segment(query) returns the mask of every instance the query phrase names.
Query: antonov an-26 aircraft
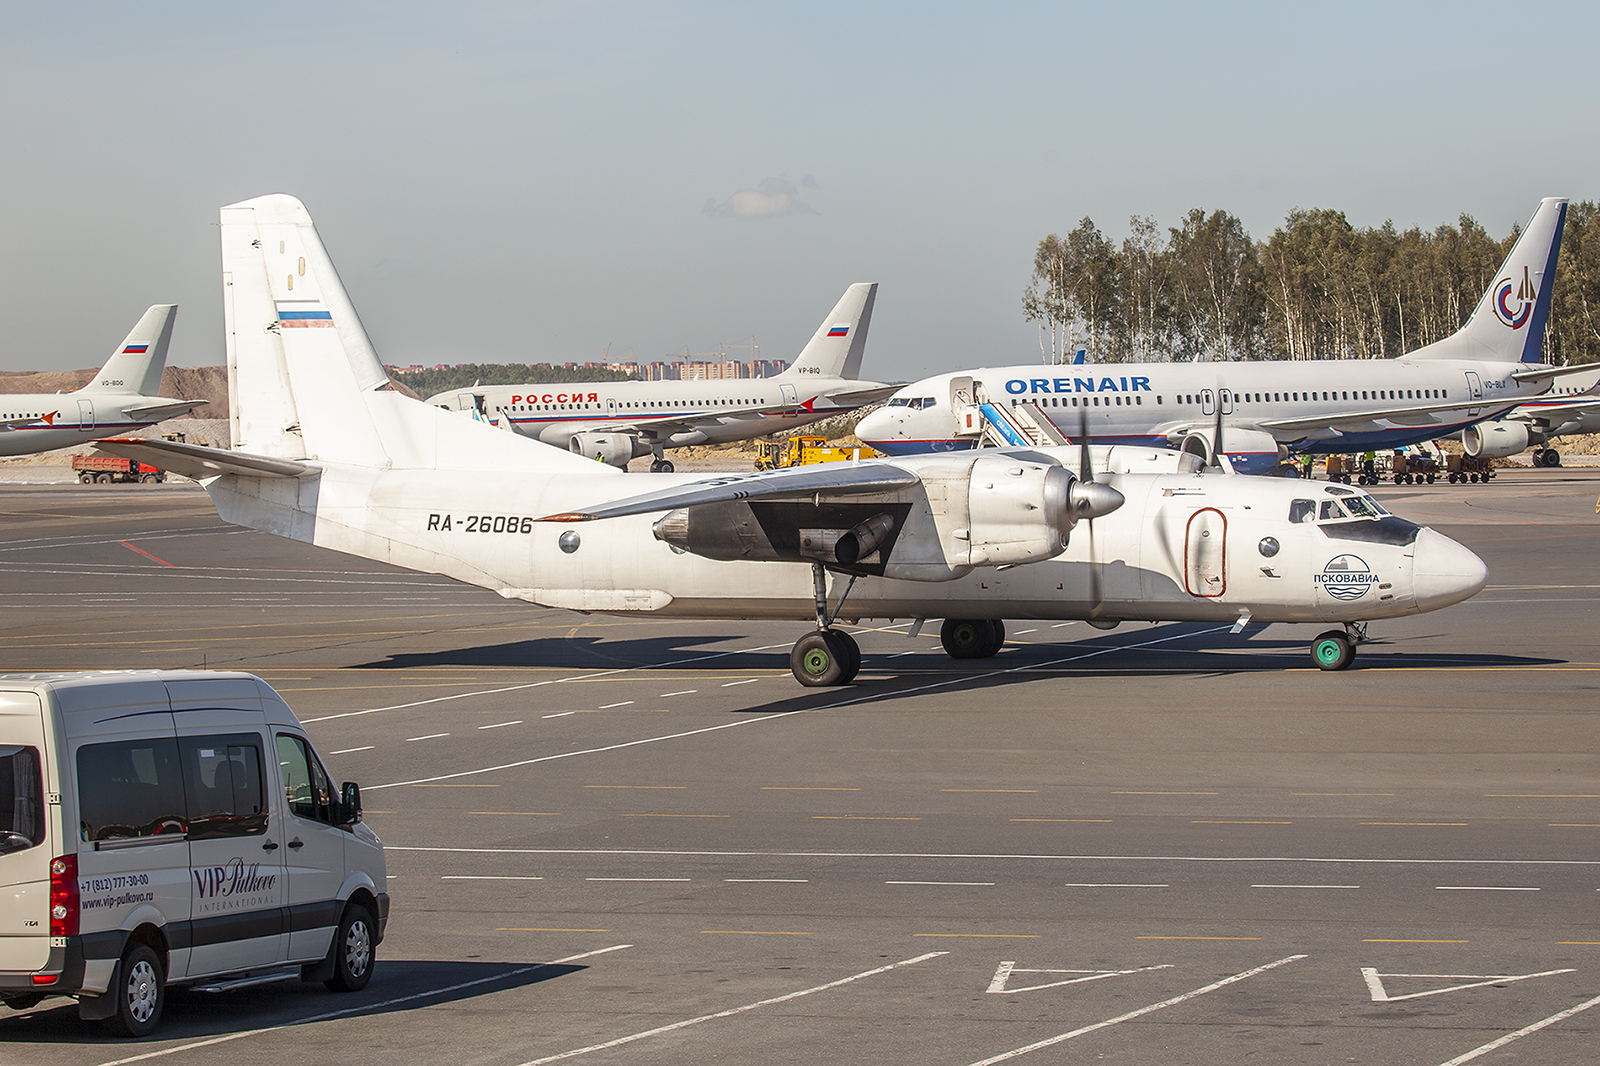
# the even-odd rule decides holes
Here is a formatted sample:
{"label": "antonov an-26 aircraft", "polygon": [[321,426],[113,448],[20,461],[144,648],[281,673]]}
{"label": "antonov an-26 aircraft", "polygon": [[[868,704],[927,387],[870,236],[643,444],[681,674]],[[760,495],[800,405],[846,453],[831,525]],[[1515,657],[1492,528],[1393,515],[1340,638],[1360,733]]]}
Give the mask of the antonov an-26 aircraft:
{"label": "antonov an-26 aircraft", "polygon": [[159,396],[161,379],[176,314],[176,305],[151,305],[93,380],[72,393],[34,394],[0,394],[0,456],[32,454],[76,445],[95,438],[125,433],[187,412],[208,401],[173,399]]}
{"label": "antonov an-26 aircraft", "polygon": [[[1023,365],[976,369],[930,377],[905,387],[858,425],[859,438],[890,456],[972,448],[989,432],[1019,444],[1035,429],[1050,439],[1073,433],[1084,416],[1095,441],[1170,447],[1212,457],[1214,428],[1220,415],[1231,465],[1241,473],[1266,473],[1292,452],[1326,454],[1394,448],[1460,433],[1477,422],[1496,418],[1546,392],[1554,379],[1590,367],[1552,367],[1540,362],[1567,200],[1547,197],[1539,207],[1464,327],[1448,337],[1395,359],[1113,364],[1061,367]],[[1468,453],[1492,458],[1521,452],[1530,442],[1515,422],[1498,434],[1463,436]]]}
{"label": "antonov an-26 aircraft", "polygon": [[860,666],[859,648],[834,622],[867,618],[943,619],[944,647],[957,658],[992,655],[1003,641],[1002,618],[1084,619],[1107,629],[1126,619],[1318,623],[1313,658],[1326,669],[1347,667],[1367,621],[1435,610],[1473,595],[1486,583],[1485,565],[1471,551],[1433,530],[1391,516],[1367,493],[1346,486],[1236,477],[1182,452],[1132,448],[1088,449],[1018,449],[839,463],[703,480],[660,474],[641,497],[638,480],[602,464],[405,397],[393,389],[305,208],[293,197],[269,194],[221,210],[226,342],[233,394],[233,450],[121,438],[98,447],[201,479],[224,520],[343,552],[457,579],[540,605],[576,610],[686,617],[815,620],[790,655],[793,672],[803,685],[846,684]]}
{"label": "antonov an-26 aircraft", "polygon": [[634,457],[653,454],[651,472],[673,472],[673,464],[664,455],[664,449],[738,441],[794,429],[890,396],[897,386],[858,380],[877,284],[860,282],[849,287],[790,368],[776,378],[666,381],[636,381],[475,387],[448,391],[429,398],[428,403],[459,410],[590,458],[625,468]]}

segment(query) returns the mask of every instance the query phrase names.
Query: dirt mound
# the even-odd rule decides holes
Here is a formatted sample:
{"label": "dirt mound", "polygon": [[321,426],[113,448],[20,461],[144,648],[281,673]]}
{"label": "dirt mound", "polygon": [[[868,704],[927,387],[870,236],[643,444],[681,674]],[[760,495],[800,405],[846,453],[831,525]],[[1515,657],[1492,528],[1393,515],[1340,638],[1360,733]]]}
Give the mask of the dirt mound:
{"label": "dirt mound", "polygon": [[[195,412],[202,417],[227,419],[229,415],[227,375],[224,366],[201,367],[166,367],[163,372],[160,396],[182,399],[204,399],[209,403]],[[101,368],[58,372],[0,371],[0,393],[38,393],[71,392],[89,383]]]}

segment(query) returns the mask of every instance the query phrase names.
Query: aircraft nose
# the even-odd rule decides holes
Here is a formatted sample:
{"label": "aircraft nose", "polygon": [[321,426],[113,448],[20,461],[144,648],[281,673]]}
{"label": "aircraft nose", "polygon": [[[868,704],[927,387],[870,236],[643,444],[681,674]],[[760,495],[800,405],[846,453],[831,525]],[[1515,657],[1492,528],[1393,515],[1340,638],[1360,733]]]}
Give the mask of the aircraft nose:
{"label": "aircraft nose", "polygon": [[880,408],[861,419],[857,426],[856,433],[859,439],[870,445],[882,440],[889,439],[891,433],[897,426],[896,416],[887,408]]}
{"label": "aircraft nose", "polygon": [[1470,598],[1485,587],[1488,575],[1486,565],[1474,552],[1455,541],[1425,526],[1419,532],[1414,547],[1414,596],[1419,612],[1432,611]]}

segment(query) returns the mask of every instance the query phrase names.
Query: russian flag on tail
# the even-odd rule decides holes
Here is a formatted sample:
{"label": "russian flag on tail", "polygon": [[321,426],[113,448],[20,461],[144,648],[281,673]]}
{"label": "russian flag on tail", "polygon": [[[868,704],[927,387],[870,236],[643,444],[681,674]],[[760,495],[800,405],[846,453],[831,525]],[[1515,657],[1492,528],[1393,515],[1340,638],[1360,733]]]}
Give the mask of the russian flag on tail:
{"label": "russian flag on tail", "polygon": [[131,344],[124,347],[121,354],[143,354],[147,352],[148,348],[148,344]]}
{"label": "russian flag on tail", "polygon": [[843,324],[835,324],[830,327],[826,335],[831,338],[836,337],[844,337],[848,334],[849,328],[849,323]]}
{"label": "russian flag on tail", "polygon": [[275,301],[278,317],[278,323],[281,328],[335,328],[331,315],[320,300],[297,300],[293,301]]}

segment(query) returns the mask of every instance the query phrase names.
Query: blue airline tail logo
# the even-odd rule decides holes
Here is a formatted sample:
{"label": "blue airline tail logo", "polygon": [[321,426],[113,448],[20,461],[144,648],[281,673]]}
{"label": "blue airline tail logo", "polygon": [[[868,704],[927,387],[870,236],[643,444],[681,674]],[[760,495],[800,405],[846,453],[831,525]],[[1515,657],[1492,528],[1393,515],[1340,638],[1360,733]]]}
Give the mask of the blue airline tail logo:
{"label": "blue airline tail logo", "polygon": [[[1537,301],[1537,288],[1531,280],[1529,268],[1524,266],[1523,277],[1519,286],[1509,277],[1501,279],[1497,284],[1493,301],[1493,310],[1502,323],[1514,330],[1522,328],[1527,322]],[[1514,306],[1512,295],[1514,287],[1516,291]]]}

